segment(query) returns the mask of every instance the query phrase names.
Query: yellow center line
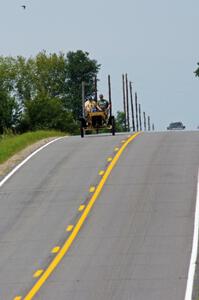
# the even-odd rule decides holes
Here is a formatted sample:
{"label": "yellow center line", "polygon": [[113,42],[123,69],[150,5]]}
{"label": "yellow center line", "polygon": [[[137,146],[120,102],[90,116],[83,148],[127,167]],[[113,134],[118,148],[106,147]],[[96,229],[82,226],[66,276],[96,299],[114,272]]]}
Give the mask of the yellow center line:
{"label": "yellow center line", "polygon": [[41,274],[45,271],[41,269],[39,270],[38,270],[34,273],[33,277],[36,278],[40,276],[41,276]]}
{"label": "yellow center line", "polygon": [[60,248],[61,247],[57,246],[53,248],[51,252],[52,254],[53,252],[53,254],[58,252],[60,249]]}
{"label": "yellow center line", "polygon": [[85,206],[86,205],[80,205],[79,209],[78,210],[79,212],[80,210],[80,212],[84,210]]}
{"label": "yellow center line", "polygon": [[22,297],[21,296],[17,296],[12,300],[22,300]]}
{"label": "yellow center line", "polygon": [[132,136],[124,143],[111,162],[99,183],[95,191],[77,223],[74,228],[72,232],[58,253],[55,257],[42,275],[28,293],[24,298],[24,300],[29,300],[33,299],[33,298],[43,285],[51,274],[61,261],[65,255],[75,239],[78,234],[88,215],[93,206],[97,199],[112,170],[113,169],[122,153],[130,142],[134,139],[136,138],[136,136],[140,133],[137,133]]}
{"label": "yellow center line", "polygon": [[74,226],[72,225],[68,225],[67,229],[65,230],[68,232],[72,231],[72,230]]}
{"label": "yellow center line", "polygon": [[93,186],[91,186],[89,190],[90,193],[93,193],[95,191],[95,187]]}
{"label": "yellow center line", "polygon": [[103,170],[101,170],[99,173],[100,177],[101,176],[106,172]]}

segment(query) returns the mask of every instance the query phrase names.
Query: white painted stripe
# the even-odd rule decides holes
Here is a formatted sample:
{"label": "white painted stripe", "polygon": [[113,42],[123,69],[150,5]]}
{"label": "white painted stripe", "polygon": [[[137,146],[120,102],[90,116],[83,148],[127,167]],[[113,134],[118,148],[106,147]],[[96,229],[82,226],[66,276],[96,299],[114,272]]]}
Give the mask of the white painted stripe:
{"label": "white painted stripe", "polygon": [[192,300],[192,298],[194,279],[196,266],[198,249],[198,239],[199,221],[199,171],[198,173],[197,190],[196,203],[195,212],[194,231],[192,247],[192,251],[191,256],[189,268],[187,283],[185,298],[185,300]]}
{"label": "white painted stripe", "polygon": [[57,138],[44,145],[36,150],[32,153],[20,163],[7,175],[5,177],[0,183],[0,187],[3,186],[4,183],[13,175],[29,160],[40,151],[44,149],[46,147],[60,139],[64,138],[62,137],[58,137],[60,138]]}

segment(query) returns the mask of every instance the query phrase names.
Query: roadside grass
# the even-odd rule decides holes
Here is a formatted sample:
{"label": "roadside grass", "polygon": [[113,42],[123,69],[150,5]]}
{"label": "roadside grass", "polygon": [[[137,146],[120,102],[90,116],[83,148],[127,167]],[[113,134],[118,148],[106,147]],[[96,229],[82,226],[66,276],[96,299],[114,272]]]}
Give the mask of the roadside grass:
{"label": "roadside grass", "polygon": [[33,132],[29,132],[19,135],[6,135],[0,136],[0,163],[2,163],[21,150],[22,150],[28,146],[40,140],[51,137],[57,137],[66,135],[62,132],[56,131],[50,131],[40,130],[38,131]]}

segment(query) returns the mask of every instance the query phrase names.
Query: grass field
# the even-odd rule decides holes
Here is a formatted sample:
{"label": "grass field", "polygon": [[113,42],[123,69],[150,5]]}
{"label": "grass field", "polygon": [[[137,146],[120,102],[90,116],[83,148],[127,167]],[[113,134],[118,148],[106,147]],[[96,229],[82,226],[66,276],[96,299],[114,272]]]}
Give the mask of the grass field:
{"label": "grass field", "polygon": [[30,132],[19,135],[0,136],[0,163],[4,162],[13,155],[30,145],[33,144],[38,141],[46,138],[53,137],[64,136],[64,133],[56,131],[36,131],[34,132]]}

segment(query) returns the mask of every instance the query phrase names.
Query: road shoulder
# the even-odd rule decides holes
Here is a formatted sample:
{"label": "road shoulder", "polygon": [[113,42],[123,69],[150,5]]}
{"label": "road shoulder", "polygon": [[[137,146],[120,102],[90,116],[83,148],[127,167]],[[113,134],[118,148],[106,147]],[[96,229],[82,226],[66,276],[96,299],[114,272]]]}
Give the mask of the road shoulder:
{"label": "road shoulder", "polygon": [[15,167],[22,161],[32,153],[36,150],[38,149],[49,142],[57,138],[58,137],[50,137],[41,140],[27,147],[16,154],[14,155],[6,161],[4,163],[0,164],[0,180],[6,175]]}

